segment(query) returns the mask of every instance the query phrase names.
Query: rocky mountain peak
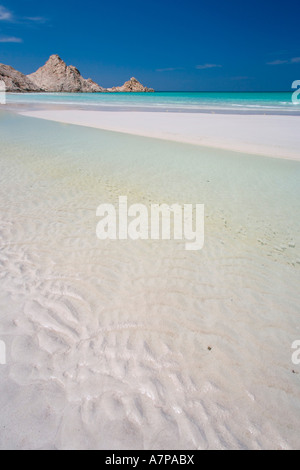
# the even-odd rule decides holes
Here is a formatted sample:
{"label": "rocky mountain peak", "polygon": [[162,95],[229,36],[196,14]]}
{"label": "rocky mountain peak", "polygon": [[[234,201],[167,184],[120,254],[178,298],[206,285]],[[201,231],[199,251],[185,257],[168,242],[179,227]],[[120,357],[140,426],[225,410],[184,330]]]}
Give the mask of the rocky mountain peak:
{"label": "rocky mountain peak", "polygon": [[5,84],[7,92],[38,92],[40,91],[39,87],[34,84],[31,80],[20,72],[9,66],[4,64],[0,64],[0,81],[3,81]]}
{"label": "rocky mountain peak", "polygon": [[84,79],[77,68],[73,66],[69,66],[56,54],[50,56],[50,57],[44,66],[38,69],[35,73],[28,75],[28,78],[36,85],[46,92],[101,92],[105,90],[90,79],[88,80]]}

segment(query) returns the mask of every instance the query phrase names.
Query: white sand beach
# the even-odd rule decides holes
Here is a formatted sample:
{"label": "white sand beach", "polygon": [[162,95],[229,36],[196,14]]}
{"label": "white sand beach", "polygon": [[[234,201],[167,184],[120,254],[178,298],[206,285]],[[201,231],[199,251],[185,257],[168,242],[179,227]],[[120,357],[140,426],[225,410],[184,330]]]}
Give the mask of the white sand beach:
{"label": "white sand beach", "polygon": [[[292,363],[292,343],[300,337],[299,291],[300,271],[299,162],[200,146],[201,143],[224,146],[237,150],[254,148],[265,155],[296,158],[299,139],[296,129],[300,118],[270,116],[182,115],[178,114],[68,111],[27,112],[25,116],[1,112],[0,207],[1,322],[0,339],[7,344],[7,364],[0,366],[0,449],[299,449],[300,398],[299,393],[300,367]],[[127,195],[130,203],[205,203],[205,244],[201,251],[187,252],[181,240],[99,240],[96,236],[96,209],[100,203],[117,204],[119,195]],[[137,136],[130,133],[150,134],[161,139]],[[78,124],[68,125],[46,119]],[[185,139],[198,145],[178,142]],[[122,132],[108,132],[99,127]]]}
{"label": "white sand beach", "polygon": [[19,113],[25,116],[102,129],[137,135],[224,149],[253,154],[300,160],[300,116],[256,115],[247,115],[200,113],[159,112],[120,112],[60,109],[22,111]]}

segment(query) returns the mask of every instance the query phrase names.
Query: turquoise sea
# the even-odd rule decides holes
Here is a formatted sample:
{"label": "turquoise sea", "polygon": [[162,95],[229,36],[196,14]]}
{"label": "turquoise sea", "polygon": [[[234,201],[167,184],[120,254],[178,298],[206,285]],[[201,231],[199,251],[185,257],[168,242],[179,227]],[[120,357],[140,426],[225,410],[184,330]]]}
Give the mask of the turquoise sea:
{"label": "turquoise sea", "polygon": [[298,104],[292,103],[292,97],[293,91],[289,92],[225,92],[166,92],[144,93],[99,93],[91,94],[87,93],[79,94],[66,93],[12,94],[8,94],[7,100],[8,104],[59,104],[64,105],[89,107],[91,106],[103,109],[119,108],[132,109],[141,108],[149,110],[162,110],[195,112],[213,110],[217,112],[250,113],[293,114],[300,114],[300,99]]}

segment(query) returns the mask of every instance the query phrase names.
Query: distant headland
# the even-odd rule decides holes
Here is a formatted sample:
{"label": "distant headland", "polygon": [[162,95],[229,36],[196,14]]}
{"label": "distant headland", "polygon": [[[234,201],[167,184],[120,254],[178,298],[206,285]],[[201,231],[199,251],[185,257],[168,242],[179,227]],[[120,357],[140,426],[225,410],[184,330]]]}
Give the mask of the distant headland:
{"label": "distant headland", "polygon": [[109,88],[103,88],[91,79],[84,79],[77,68],[73,66],[69,66],[57,55],[51,55],[46,64],[30,75],[25,75],[11,67],[0,63],[0,80],[4,81],[8,92],[18,92],[22,93],[31,92],[55,92],[78,93],[120,92],[155,92],[152,88],[145,87],[135,78],[133,77],[121,86]]}

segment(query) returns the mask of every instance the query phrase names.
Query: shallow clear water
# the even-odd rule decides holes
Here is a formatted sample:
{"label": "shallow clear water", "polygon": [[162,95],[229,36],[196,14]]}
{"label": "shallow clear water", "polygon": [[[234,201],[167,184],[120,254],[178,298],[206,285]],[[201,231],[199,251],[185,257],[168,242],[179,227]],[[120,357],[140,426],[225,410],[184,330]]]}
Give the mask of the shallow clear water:
{"label": "shallow clear water", "polygon": [[[7,341],[8,357],[7,366],[0,366],[0,421],[5,430],[0,436],[0,448],[94,448],[114,449],[299,448],[299,428],[300,410],[299,385],[300,370],[291,361],[291,343],[300,337],[299,291],[300,271],[299,247],[300,241],[300,166],[299,162],[246,155],[26,118],[3,112],[0,116],[0,266],[0,338]],[[96,207],[103,202],[117,203],[119,195],[127,195],[130,203],[205,203],[205,246],[200,252],[186,252],[182,241],[101,241],[96,238]]]}
{"label": "shallow clear water", "polygon": [[103,93],[89,94],[85,93],[81,94],[56,93],[44,94],[8,94],[8,104],[24,103],[22,104],[57,104],[107,108],[115,107],[120,108],[145,108],[155,110],[167,109],[172,110],[198,111],[213,110],[239,112],[259,112],[300,114],[300,104],[292,104],[292,92],[265,92],[245,93],[230,92],[226,93],[222,92],[163,92],[149,93]]}

